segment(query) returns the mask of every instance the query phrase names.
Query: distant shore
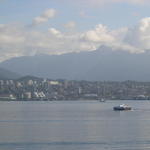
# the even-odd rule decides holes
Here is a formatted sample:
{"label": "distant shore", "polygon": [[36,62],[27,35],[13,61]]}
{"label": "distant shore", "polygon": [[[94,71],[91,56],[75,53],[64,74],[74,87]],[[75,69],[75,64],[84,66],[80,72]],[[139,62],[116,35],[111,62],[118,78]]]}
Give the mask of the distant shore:
{"label": "distant shore", "polygon": [[127,101],[125,100],[130,101],[150,101],[150,99],[110,99],[103,101],[101,101],[97,99],[78,99],[74,100],[76,99],[63,100],[65,99],[61,100],[57,100],[43,99],[45,100],[37,99],[20,99],[22,100],[18,99],[12,99],[0,98],[0,101],[7,101],[5,102],[10,101],[98,101],[102,103],[104,102],[111,101]]}

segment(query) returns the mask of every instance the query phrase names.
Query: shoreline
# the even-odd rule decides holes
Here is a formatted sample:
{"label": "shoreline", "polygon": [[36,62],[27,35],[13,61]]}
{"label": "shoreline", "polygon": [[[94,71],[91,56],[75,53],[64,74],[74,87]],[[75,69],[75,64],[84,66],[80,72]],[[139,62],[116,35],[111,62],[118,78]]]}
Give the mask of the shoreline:
{"label": "shoreline", "polygon": [[95,99],[80,99],[72,100],[74,99],[66,100],[44,100],[30,99],[25,99],[21,100],[17,99],[0,99],[0,101],[7,101],[5,102],[15,101],[20,102],[25,101],[29,102],[30,101],[36,101],[34,102],[41,101],[51,101],[49,102],[56,101],[99,101],[100,103],[104,103],[108,101],[150,101],[150,99],[110,99],[103,101],[102,101]]}

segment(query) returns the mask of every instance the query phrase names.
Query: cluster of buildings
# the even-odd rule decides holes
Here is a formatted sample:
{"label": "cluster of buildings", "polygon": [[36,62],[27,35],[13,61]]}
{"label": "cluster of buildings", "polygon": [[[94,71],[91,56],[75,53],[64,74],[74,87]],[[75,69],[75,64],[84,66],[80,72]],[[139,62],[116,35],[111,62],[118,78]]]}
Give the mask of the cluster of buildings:
{"label": "cluster of buildings", "polygon": [[114,100],[119,99],[125,100],[126,99],[133,99],[138,100],[140,99],[145,100],[150,99],[150,82],[144,82],[128,81],[120,82],[114,81],[116,82],[105,81],[101,82],[99,81],[95,82],[89,81],[77,81],[59,80],[55,80],[45,79],[27,76],[22,78],[18,80],[0,80],[0,100],[98,100],[103,98],[104,99]]}

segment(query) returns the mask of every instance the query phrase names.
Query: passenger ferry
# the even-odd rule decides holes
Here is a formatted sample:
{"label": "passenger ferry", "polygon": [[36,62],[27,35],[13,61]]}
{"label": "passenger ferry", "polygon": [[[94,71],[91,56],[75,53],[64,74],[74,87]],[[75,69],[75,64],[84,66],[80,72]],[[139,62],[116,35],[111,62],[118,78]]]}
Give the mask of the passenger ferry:
{"label": "passenger ferry", "polygon": [[131,107],[125,104],[121,104],[121,105],[113,107],[113,110],[118,111],[129,110],[133,109]]}

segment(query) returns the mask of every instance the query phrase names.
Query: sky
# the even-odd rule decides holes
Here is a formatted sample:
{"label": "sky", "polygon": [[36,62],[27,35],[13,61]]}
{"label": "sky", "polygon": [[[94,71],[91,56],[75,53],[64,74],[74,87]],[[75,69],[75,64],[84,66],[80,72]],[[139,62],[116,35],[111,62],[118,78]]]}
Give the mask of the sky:
{"label": "sky", "polygon": [[0,0],[0,62],[14,57],[29,56],[40,54],[61,54],[73,52],[90,51],[95,50],[104,45],[112,48],[112,50],[120,50],[127,51],[131,53],[142,53],[150,49],[150,0]]}

